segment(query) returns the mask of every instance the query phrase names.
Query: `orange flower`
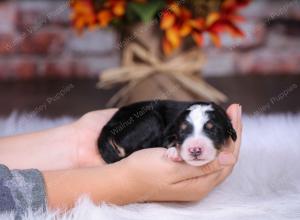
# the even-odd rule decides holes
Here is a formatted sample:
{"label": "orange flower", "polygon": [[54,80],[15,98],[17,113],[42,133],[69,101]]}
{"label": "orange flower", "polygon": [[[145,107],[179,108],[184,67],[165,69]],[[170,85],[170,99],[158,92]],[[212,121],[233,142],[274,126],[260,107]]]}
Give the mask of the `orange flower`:
{"label": "orange flower", "polygon": [[96,16],[93,7],[92,1],[90,0],[83,0],[79,1],[73,1],[71,5],[72,9],[73,7],[73,12],[71,16],[73,21],[73,23],[76,29],[81,32],[85,27],[92,27],[96,25]]}
{"label": "orange flower", "polygon": [[202,40],[201,31],[204,26],[204,20],[200,18],[196,19],[192,19],[192,14],[185,6],[180,6],[176,3],[171,3],[167,9],[163,11],[160,22],[160,26],[163,31],[164,29],[164,36],[162,42],[163,50],[166,55],[168,55],[181,45],[182,39],[192,34],[193,38],[198,45],[202,45]]}
{"label": "orange flower", "polygon": [[206,31],[210,34],[212,41],[213,42],[215,46],[220,47],[221,45],[220,37],[220,33],[224,32],[228,32],[232,37],[243,37],[244,35],[243,33],[235,23],[239,22],[244,21],[243,17],[242,17],[237,14],[237,10],[247,5],[250,1],[251,0],[225,0],[222,5],[221,7],[221,11],[219,12],[214,12],[209,14],[206,20]]}
{"label": "orange flower", "polygon": [[122,17],[125,13],[125,10],[126,4],[125,0],[110,0],[106,1],[100,11],[99,11],[97,16],[100,27],[104,27],[108,25],[113,19]]}
{"label": "orange flower", "polygon": [[185,6],[180,6],[174,2],[170,4],[168,10],[163,11],[161,19],[160,24],[161,29],[164,30],[164,35],[162,43],[163,47],[163,50],[166,55],[170,54],[173,50],[180,46],[182,39],[191,35],[193,39],[198,46],[203,46],[203,33],[208,32],[211,37],[211,39],[215,46],[220,47],[221,45],[219,34],[223,32],[227,32],[234,37],[240,37],[244,36],[243,32],[237,27],[235,23],[238,22],[243,21],[243,18],[237,14],[237,10],[242,7],[248,4],[251,0],[225,0],[222,4],[220,12],[213,12],[209,14],[206,18],[193,18],[191,13]]}
{"label": "orange flower", "polygon": [[96,11],[95,5],[93,0],[74,0],[71,5],[73,9],[72,19],[74,24],[75,28],[80,31],[87,27],[92,28],[97,26],[104,27],[108,25],[113,19],[122,17],[125,13],[126,1],[124,0],[107,0],[101,5],[100,9]]}
{"label": "orange flower", "polygon": [[[191,36],[195,43],[199,46],[203,46],[203,33],[207,32],[211,37],[212,42],[218,47],[221,46],[220,35],[221,33],[226,32],[235,37],[241,37],[245,35],[243,33],[236,24],[237,23],[243,21],[243,18],[237,14],[238,9],[248,4],[251,0],[223,0],[219,11],[212,12],[206,17],[193,17],[192,11],[187,8],[190,4],[186,5],[174,0],[166,0],[168,3],[168,8],[161,12],[160,26],[164,33],[162,41],[163,50],[166,55],[172,53],[175,49],[179,47],[184,39]],[[71,0],[71,6],[73,10],[72,18],[75,28],[81,32],[84,28],[105,27],[114,21],[118,21],[122,20],[126,12],[126,9],[128,2],[133,2],[146,3],[148,0]]]}

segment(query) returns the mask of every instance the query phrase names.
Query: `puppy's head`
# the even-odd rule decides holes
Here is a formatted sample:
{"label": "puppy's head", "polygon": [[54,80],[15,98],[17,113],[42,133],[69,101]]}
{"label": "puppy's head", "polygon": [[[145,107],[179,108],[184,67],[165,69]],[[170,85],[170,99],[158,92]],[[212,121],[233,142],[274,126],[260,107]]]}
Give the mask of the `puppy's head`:
{"label": "puppy's head", "polygon": [[234,129],[225,111],[217,105],[213,103],[199,103],[191,106],[182,113],[178,118],[175,124],[174,132],[173,141],[178,147],[179,153],[182,159],[189,164],[195,166],[201,166],[215,159],[219,150],[225,145],[226,141],[230,138],[235,141],[237,137]]}

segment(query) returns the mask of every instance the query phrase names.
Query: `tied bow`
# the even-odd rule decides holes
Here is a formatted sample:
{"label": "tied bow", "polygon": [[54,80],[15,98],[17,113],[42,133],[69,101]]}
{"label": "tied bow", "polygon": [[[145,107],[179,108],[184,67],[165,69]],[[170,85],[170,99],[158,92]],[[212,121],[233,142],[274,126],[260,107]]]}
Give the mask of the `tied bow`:
{"label": "tied bow", "polygon": [[124,52],[123,57],[123,66],[118,68],[109,69],[102,72],[99,77],[100,80],[98,84],[97,83],[98,88],[109,88],[116,84],[123,83],[128,83],[120,89],[108,102],[107,106],[111,107],[120,104],[122,100],[128,93],[132,92],[137,84],[143,80],[154,74],[166,74],[183,88],[193,94],[202,98],[219,103],[227,100],[227,97],[222,93],[211,86],[202,79],[199,74],[199,71],[204,62],[204,58],[198,49],[194,49],[187,52],[181,53],[174,58],[166,61],[161,60],[152,53],[135,43],[131,43]]}

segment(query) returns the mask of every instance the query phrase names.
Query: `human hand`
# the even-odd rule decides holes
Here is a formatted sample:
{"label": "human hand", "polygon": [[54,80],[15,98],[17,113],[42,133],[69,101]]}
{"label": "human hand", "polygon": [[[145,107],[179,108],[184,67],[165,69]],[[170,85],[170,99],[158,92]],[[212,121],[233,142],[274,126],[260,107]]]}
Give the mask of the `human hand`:
{"label": "human hand", "polygon": [[225,151],[220,153],[217,159],[212,162],[200,167],[196,167],[188,165],[185,163],[177,163],[169,160],[163,156],[166,150],[163,148],[155,148],[138,151],[118,163],[120,163],[120,169],[123,169],[123,181],[129,194],[133,197],[131,202],[152,201],[198,201],[206,195],[226,178],[231,172],[238,157],[241,140],[242,125],[241,122],[241,109],[239,105],[232,105],[228,108],[227,112],[237,133],[237,139],[234,143],[231,139]]}
{"label": "human hand", "polygon": [[105,110],[102,110],[90,112],[84,115],[77,121],[72,125],[74,132],[74,136],[76,140],[75,146],[74,146],[76,150],[75,154],[76,154],[75,161],[76,167],[85,167],[94,166],[105,165],[104,161],[101,157],[99,153],[97,144],[97,140],[102,129],[105,125],[111,118],[118,109],[109,109]]}

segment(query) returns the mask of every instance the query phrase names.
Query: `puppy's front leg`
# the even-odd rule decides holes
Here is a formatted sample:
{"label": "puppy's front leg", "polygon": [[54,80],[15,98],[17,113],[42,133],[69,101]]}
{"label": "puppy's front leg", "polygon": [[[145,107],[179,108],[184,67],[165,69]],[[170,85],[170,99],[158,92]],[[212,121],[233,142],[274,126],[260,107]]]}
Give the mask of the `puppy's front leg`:
{"label": "puppy's front leg", "polygon": [[168,148],[165,154],[166,157],[174,161],[178,162],[182,161],[182,159],[179,154],[179,152],[178,152],[176,147],[172,147]]}

